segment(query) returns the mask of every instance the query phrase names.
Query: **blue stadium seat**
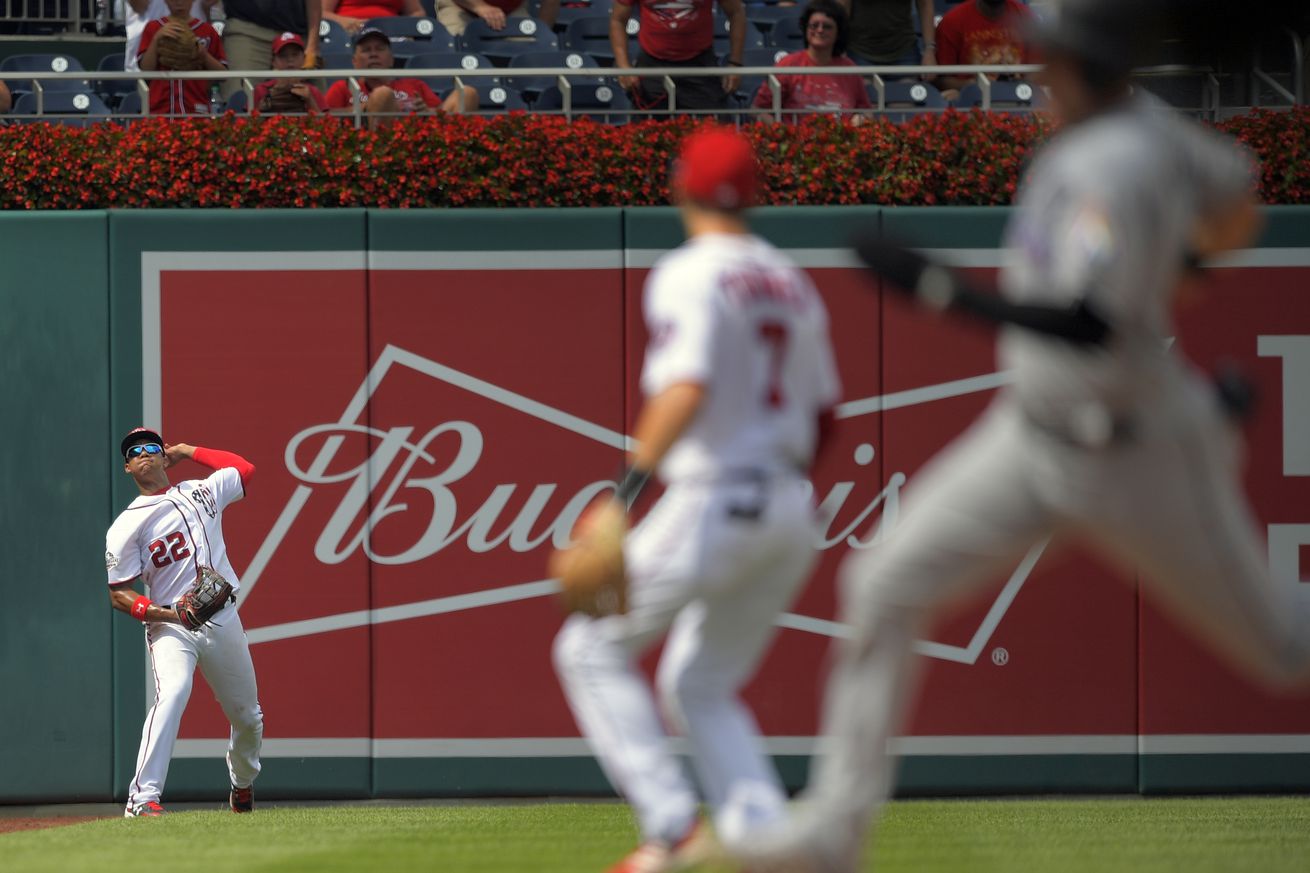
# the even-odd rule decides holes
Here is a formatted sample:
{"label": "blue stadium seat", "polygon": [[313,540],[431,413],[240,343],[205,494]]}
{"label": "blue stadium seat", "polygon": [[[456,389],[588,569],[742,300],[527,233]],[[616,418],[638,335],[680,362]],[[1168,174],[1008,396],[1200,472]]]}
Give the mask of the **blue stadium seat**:
{"label": "blue stadium seat", "polygon": [[575,19],[591,17],[609,17],[615,0],[562,0],[554,26],[556,32],[562,34],[566,31],[569,24]]}
{"label": "blue stadium seat", "polygon": [[428,52],[442,50],[454,50],[455,44],[453,36],[439,22],[432,18],[419,18],[411,16],[394,16],[369,19],[364,26],[377,28],[391,38],[393,53],[399,56],[407,56],[422,52]]}
{"label": "blue stadium seat", "polygon": [[803,6],[752,5],[748,5],[746,9],[748,21],[764,34],[768,43],[768,35],[779,21],[790,19],[799,19]]}
{"label": "blue stadium seat", "polygon": [[249,100],[244,90],[237,90],[227,99],[222,111],[230,111],[243,115],[249,113]]}
{"label": "blue stadium seat", "polygon": [[142,114],[143,105],[141,96],[139,91],[135,89],[122,95],[114,109],[114,115],[134,115],[138,116]]}
{"label": "blue stadium seat", "polygon": [[[769,47],[746,48],[743,57],[743,67],[773,66],[790,52],[784,49]],[[767,75],[743,75],[741,84],[736,92],[739,104],[749,105],[760,87],[767,79]],[[720,61],[725,64],[727,59],[725,55]]]}
{"label": "blue stadium seat", "polygon": [[49,122],[80,126],[84,126],[104,120],[112,114],[108,106],[95,94],[88,90],[82,92],[66,91],[47,91],[42,95],[31,93],[24,94],[14,103],[12,114],[16,116],[36,114],[39,105],[45,115],[36,118],[20,119],[24,122]]}
{"label": "blue stadium seat", "polygon": [[[112,104],[122,95],[135,90],[135,82],[127,79],[117,80],[97,80],[93,83],[96,91],[107,104]],[[122,50],[105,55],[101,58],[97,66],[97,72],[124,72],[124,54]]]}
{"label": "blue stadium seat", "polygon": [[[12,90],[25,91],[33,91],[31,80],[13,74],[23,73],[70,72],[83,72],[84,68],[78,59],[70,55],[52,53],[11,55],[0,62],[0,78],[6,81]],[[47,91],[68,91],[83,92],[91,90],[90,83],[84,79],[70,80],[54,80],[44,79],[41,87]]]}
{"label": "blue stadium seat", "polygon": [[[1026,81],[993,81],[991,85],[991,108],[995,110],[1010,111],[1028,111],[1045,106],[1045,99],[1040,87]],[[970,83],[962,88],[953,105],[960,109],[969,109],[982,106],[983,98],[981,87],[976,83]]]}
{"label": "blue stadium seat", "polygon": [[320,46],[325,53],[328,49],[344,49],[350,52],[350,37],[346,30],[338,23],[322,18],[319,26]]}
{"label": "blue stadium seat", "polygon": [[[468,52],[431,52],[412,56],[406,62],[406,70],[437,69],[462,70],[493,69],[494,65],[484,56]],[[438,76],[418,75],[417,77],[438,93],[444,94],[455,87],[454,75]],[[482,92],[495,85],[501,84],[499,77],[478,77],[463,80],[465,84],[473,86]]]}
{"label": "blue stadium seat", "polygon": [[[714,18],[714,47],[716,55],[721,56],[726,54],[730,47],[730,19],[717,13]],[[766,46],[764,36],[758,28],[749,24],[749,18],[745,41],[745,48],[757,48]]]}
{"label": "blue stadium seat", "polygon": [[[884,82],[884,97],[886,107],[900,109],[909,108],[933,110],[944,110],[949,104],[939,90],[934,86],[924,82],[898,80]],[[871,101],[877,106],[876,90],[871,89]]]}
{"label": "blue stadium seat", "polygon": [[[625,93],[614,84],[581,84],[572,87],[570,96],[571,110],[575,118],[582,115],[602,123],[617,125],[627,123],[629,119],[628,113],[632,107]],[[534,112],[558,112],[563,110],[565,103],[560,87],[552,85],[541,92],[534,106]]]}
{"label": "blue stadium seat", "polygon": [[497,66],[504,67],[514,55],[529,52],[558,49],[558,42],[552,30],[540,20],[526,17],[508,17],[504,28],[498,31],[491,28],[483,20],[475,19],[469,23],[458,43],[462,50],[481,54],[487,57]]}
{"label": "blue stadium seat", "polygon": [[[597,61],[589,55],[578,52],[556,51],[526,52],[511,59],[509,69],[529,67],[557,67],[575,70],[600,69]],[[544,89],[558,84],[557,76],[544,75],[540,76],[511,76],[506,79],[506,84],[520,91],[530,101]],[[568,78],[571,84],[601,84],[603,81],[594,76],[577,76]]]}
{"label": "blue stadium seat", "polygon": [[516,111],[527,111],[528,107],[522,96],[516,90],[500,85],[494,85],[490,87],[479,88],[479,114],[495,114]]}
{"label": "blue stadium seat", "polygon": [[[614,57],[609,37],[609,16],[579,17],[570,22],[566,28],[563,42],[566,49],[590,54],[603,66],[614,66]],[[629,20],[627,27],[629,38],[629,57],[635,61],[638,49],[637,36],[639,30],[639,20],[635,16]]]}
{"label": "blue stadium seat", "polygon": [[799,16],[792,18],[784,18],[775,22],[768,35],[770,45],[788,49],[793,51],[805,48],[804,33],[800,25]]}

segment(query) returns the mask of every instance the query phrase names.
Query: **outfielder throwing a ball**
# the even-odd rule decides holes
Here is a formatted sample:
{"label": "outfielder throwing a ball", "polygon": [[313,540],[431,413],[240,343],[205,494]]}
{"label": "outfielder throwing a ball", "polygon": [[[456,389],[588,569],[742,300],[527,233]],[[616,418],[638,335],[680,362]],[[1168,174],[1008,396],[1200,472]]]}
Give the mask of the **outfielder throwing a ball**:
{"label": "outfielder throwing a ball", "polygon": [[[825,414],[840,397],[824,305],[808,277],[770,245],[749,233],[741,213],[756,197],[756,163],[750,142],[734,130],[708,127],[690,136],[683,147],[673,180],[689,240],[658,263],[646,283],[643,305],[649,337],[640,383],[646,400],[634,428],[637,442],[617,500],[598,508],[583,526],[599,548],[615,548],[615,564],[627,567],[628,596],[614,599],[614,615],[572,615],[555,639],[555,664],[574,714],[611,781],[633,806],[645,842],[610,873],[652,873],[666,869],[672,848],[686,841],[697,825],[698,799],[677,758],[670,752],[654,693],[634,661],[668,631],[656,681],[667,717],[686,734],[703,791],[722,833],[742,833],[783,816],[786,799],[778,777],[762,749],[754,718],[738,697],[773,635],[775,619],[793,600],[815,558],[816,521],[807,473],[815,455]],[[622,542],[624,506],[656,471],[668,488],[641,524]]]}
{"label": "outfielder throwing a ball", "polygon": [[1053,534],[1073,533],[1141,573],[1145,592],[1247,674],[1277,683],[1304,679],[1310,666],[1310,616],[1293,580],[1272,581],[1239,478],[1239,435],[1225,397],[1169,347],[1171,297],[1195,260],[1251,244],[1258,227],[1251,160],[1236,144],[1194,124],[1129,85],[1134,39],[1149,30],[1138,16],[1150,3],[1127,8],[1117,0],[1065,0],[1060,15],[1038,29],[1054,105],[1066,124],[1030,165],[1007,234],[1001,298],[974,291],[961,278],[909,251],[871,241],[859,250],[874,272],[927,305],[1002,324],[998,355],[1013,380],[978,421],[910,483],[898,521],[878,547],[848,556],[839,577],[850,638],[839,642],[821,724],[829,744],[792,824],[729,848],[745,869],[856,873],[870,820],[887,795],[893,771],[885,749],[914,687],[913,642],[939,607],[1011,568],[1032,545]]}
{"label": "outfielder throwing a ball", "polygon": [[[234,601],[238,578],[228,558],[221,524],[224,508],[241,497],[255,467],[237,454],[181,444],[166,445],[156,432],[137,427],[120,442],[125,472],[132,477],[141,494],[116,519],[106,536],[106,561],[111,605],[144,623],[156,698],[146,717],[135,771],[129,789],[125,817],[163,815],[160,801],[180,722],[191,691],[194,671],[199,666],[232,726],[227,758],[231,788],[229,803],[234,813],[253,810],[253,782],[259,772],[263,724],[252,660]],[[215,470],[207,477],[170,486],[167,469],[186,457]],[[137,594],[130,586],[139,578],[145,582],[146,595]]]}

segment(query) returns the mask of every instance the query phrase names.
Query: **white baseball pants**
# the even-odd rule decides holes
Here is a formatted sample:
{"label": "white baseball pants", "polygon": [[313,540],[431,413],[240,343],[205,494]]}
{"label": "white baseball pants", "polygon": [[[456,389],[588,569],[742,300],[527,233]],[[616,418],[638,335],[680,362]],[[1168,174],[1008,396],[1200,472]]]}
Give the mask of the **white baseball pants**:
{"label": "white baseball pants", "polygon": [[897,525],[880,547],[848,556],[840,576],[844,617],[854,635],[837,645],[837,660],[828,684],[822,728],[831,745],[807,789],[805,811],[779,844],[762,850],[812,856],[821,870],[848,873],[858,868],[860,846],[873,814],[889,793],[892,768],[885,749],[914,685],[911,645],[929,617],[947,600],[971,591],[1013,567],[1029,548],[1051,534],[1074,532],[1141,573],[1142,588],[1185,625],[1250,674],[1279,684],[1304,679],[1310,666],[1310,609],[1293,580],[1270,579],[1263,543],[1240,488],[1238,436],[1219,411],[1207,386],[1192,381],[1168,410],[1146,424],[1138,441],[1096,450],[1073,446],[1036,429],[1004,398],[910,483]]}
{"label": "white baseball pants", "polygon": [[192,687],[194,672],[198,666],[231,724],[227,761],[232,786],[249,787],[259,773],[263,722],[258,700],[256,680],[246,636],[235,606],[230,604],[213,618],[213,624],[195,632],[173,623],[150,623],[145,630],[156,696],[145,720],[135,774],[128,790],[128,808],[141,803],[160,800],[181,721]]}
{"label": "white baseball pants", "polygon": [[632,804],[645,839],[673,843],[685,835],[696,821],[697,797],[668,741],[654,693],[635,660],[668,631],[655,683],[668,723],[686,735],[701,788],[715,814],[716,828],[738,834],[784,816],[785,792],[765,751],[753,716],[738,697],[774,635],[774,621],[796,596],[814,560],[815,524],[810,485],[800,476],[784,475],[757,481],[673,484],[624,544],[630,587],[629,613],[597,619],[576,615],[567,620],[554,642],[555,665],[573,712],[612,784]]}

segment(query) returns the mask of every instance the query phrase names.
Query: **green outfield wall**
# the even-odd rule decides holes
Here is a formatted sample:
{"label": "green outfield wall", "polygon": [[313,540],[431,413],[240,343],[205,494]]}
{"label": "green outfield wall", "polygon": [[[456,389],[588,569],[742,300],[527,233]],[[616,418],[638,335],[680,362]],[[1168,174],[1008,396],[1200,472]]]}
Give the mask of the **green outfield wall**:
{"label": "green outfield wall", "polygon": [[[242,606],[267,718],[262,797],[381,797],[602,794],[609,788],[572,724],[549,665],[549,643],[560,620],[543,577],[550,538],[594,485],[612,475],[639,402],[636,383],[645,341],[639,294],[653,262],[683,238],[673,209],[495,211],[179,211],[0,214],[7,448],[4,464],[0,702],[0,803],[121,800],[132,775],[146,702],[148,670],[140,625],[109,608],[101,559],[105,528],[136,493],[115,451],[121,433],[141,423],[161,427],[166,438],[235,450],[259,467],[247,497],[224,514],[229,548],[245,588]],[[928,666],[920,703],[897,744],[902,794],[1310,790],[1310,697],[1270,693],[1231,672],[1142,598],[1135,575],[1112,570],[1075,546],[1043,553],[952,613],[921,642]],[[984,407],[1006,376],[995,369],[990,334],[913,311],[860,274],[846,247],[858,227],[911,241],[984,278],[997,270],[1006,209],[762,208],[754,226],[810,272],[829,305],[845,392],[835,447],[814,477],[826,527],[817,576],[782,624],[775,648],[746,692],[789,785],[805,782],[826,654],[838,614],[831,580],[845,551],[866,546],[866,524],[895,508],[901,485]],[[1271,208],[1262,242],[1210,272],[1208,295],[1180,315],[1179,343],[1203,368],[1233,358],[1257,380],[1263,400],[1249,428],[1248,489],[1277,565],[1310,579],[1310,486],[1297,449],[1310,382],[1310,208]],[[204,682],[197,680],[170,772],[166,800],[225,797],[224,722]],[[380,445],[426,446],[382,457]]]}

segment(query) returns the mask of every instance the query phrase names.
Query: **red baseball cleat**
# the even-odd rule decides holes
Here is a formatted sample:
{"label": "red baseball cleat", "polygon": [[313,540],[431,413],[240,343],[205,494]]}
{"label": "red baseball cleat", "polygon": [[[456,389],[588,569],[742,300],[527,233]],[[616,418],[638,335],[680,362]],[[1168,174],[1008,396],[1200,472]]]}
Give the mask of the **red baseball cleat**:
{"label": "red baseball cleat", "polygon": [[129,806],[125,809],[124,818],[141,817],[158,817],[166,814],[166,810],[157,802],[151,801],[141,803]]}
{"label": "red baseball cleat", "polygon": [[254,807],[253,792],[253,787],[239,788],[233,786],[230,793],[230,808],[233,813],[247,813],[252,812]]}

